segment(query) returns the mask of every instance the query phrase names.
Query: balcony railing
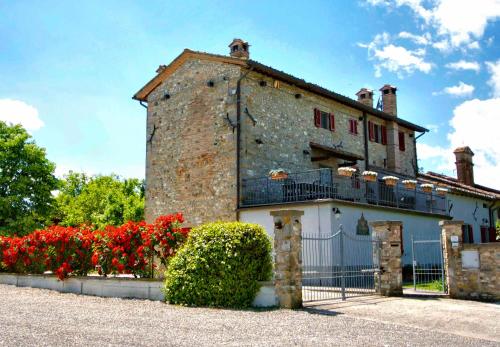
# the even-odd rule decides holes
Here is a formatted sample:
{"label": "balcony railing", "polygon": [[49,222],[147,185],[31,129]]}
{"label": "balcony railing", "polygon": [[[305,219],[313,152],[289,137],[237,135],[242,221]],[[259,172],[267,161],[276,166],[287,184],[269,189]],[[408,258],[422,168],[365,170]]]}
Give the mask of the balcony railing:
{"label": "balcony railing", "polygon": [[418,186],[415,190],[406,188],[400,183],[392,187],[387,185],[381,180],[374,182],[366,182],[357,175],[347,177],[336,175],[332,169],[327,168],[296,173],[290,173],[287,178],[276,180],[269,177],[255,178],[250,178],[242,180],[242,197],[241,206],[245,207],[261,205],[300,202],[321,199],[336,199],[360,203],[414,210],[417,211],[447,215],[446,200],[445,196],[441,196],[434,192],[430,193],[423,192]]}

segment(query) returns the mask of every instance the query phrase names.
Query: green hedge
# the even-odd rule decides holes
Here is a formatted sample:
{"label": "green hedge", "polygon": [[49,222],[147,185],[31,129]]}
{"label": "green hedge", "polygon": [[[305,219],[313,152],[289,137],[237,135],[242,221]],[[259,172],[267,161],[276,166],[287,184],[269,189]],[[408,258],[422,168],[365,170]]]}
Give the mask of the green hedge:
{"label": "green hedge", "polygon": [[166,274],[166,281],[164,289],[166,300],[171,303],[195,306],[238,307],[246,307],[250,306],[259,289],[258,281],[270,280],[272,271],[271,253],[272,249],[270,239],[262,227],[254,224],[235,222],[224,223],[218,222],[203,225],[192,229],[186,243],[171,260],[168,266]]}

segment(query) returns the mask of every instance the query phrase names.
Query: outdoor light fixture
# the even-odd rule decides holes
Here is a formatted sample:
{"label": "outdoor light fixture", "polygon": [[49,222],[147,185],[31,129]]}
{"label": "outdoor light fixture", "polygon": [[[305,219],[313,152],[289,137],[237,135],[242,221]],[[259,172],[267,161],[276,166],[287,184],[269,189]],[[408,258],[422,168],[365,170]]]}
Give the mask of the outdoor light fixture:
{"label": "outdoor light fixture", "polygon": [[306,149],[304,149],[303,152],[304,155],[310,155],[310,151]]}
{"label": "outdoor light fixture", "polygon": [[207,82],[207,86],[210,87],[214,87],[214,83],[215,85],[214,81],[210,80]]}
{"label": "outdoor light fixture", "polygon": [[163,96],[165,100],[168,100],[170,98],[170,94],[167,92],[169,91],[165,91],[164,96]]}
{"label": "outdoor light fixture", "polygon": [[332,211],[334,214],[335,219],[338,220],[340,219],[341,215],[341,211],[337,208],[334,207],[332,210]]}

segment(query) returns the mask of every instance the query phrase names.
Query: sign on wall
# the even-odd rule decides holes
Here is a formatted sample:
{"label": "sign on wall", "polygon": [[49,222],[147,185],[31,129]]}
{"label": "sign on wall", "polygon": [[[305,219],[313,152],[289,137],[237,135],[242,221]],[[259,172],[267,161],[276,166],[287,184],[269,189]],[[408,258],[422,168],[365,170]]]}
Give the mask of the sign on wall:
{"label": "sign on wall", "polygon": [[466,250],[468,251],[463,251],[461,252],[462,262],[462,268],[465,269],[479,269],[480,265],[479,256],[479,254],[477,250]]}

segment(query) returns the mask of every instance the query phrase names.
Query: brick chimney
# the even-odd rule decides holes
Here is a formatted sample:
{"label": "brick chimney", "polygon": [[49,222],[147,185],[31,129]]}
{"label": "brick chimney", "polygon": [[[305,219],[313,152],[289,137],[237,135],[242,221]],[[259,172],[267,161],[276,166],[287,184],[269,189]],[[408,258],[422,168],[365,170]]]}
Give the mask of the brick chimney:
{"label": "brick chimney", "polygon": [[382,91],[381,92],[382,96],[382,111],[396,117],[397,115],[397,101],[396,92],[397,88],[394,86],[387,84],[378,90]]}
{"label": "brick chimney", "polygon": [[237,38],[233,39],[233,40],[229,46],[230,50],[230,56],[233,57],[243,59],[249,59],[249,46],[248,42],[242,40]]}
{"label": "brick chimney", "polygon": [[362,88],[355,94],[358,96],[358,100],[357,101],[367,106],[372,107],[373,107],[373,90],[371,90],[366,88]]}
{"label": "brick chimney", "polygon": [[472,156],[473,158],[474,154],[468,145],[464,147],[460,147],[454,150],[454,152],[456,159],[457,178],[459,182],[470,186],[474,186],[474,182],[473,165],[474,167]]}

